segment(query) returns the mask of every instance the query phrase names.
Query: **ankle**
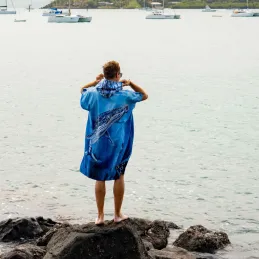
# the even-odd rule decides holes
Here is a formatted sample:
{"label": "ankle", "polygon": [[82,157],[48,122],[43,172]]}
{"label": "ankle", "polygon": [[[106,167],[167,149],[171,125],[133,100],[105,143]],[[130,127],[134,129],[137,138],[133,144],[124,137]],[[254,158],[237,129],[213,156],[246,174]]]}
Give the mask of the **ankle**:
{"label": "ankle", "polygon": [[104,213],[102,212],[103,213],[98,213],[98,218],[104,217]]}
{"label": "ankle", "polygon": [[120,212],[117,213],[116,211],[114,214],[114,217],[121,217],[122,213]]}

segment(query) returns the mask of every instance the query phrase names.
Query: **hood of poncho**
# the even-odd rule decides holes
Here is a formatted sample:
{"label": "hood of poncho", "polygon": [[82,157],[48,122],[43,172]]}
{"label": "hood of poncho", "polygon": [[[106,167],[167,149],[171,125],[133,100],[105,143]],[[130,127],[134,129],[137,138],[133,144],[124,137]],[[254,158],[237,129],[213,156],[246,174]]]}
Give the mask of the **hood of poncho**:
{"label": "hood of poncho", "polygon": [[97,91],[104,97],[106,98],[110,98],[112,96],[117,92],[121,90],[122,90],[122,84],[121,82],[117,82],[105,79],[104,78],[101,82],[100,81],[96,87]]}

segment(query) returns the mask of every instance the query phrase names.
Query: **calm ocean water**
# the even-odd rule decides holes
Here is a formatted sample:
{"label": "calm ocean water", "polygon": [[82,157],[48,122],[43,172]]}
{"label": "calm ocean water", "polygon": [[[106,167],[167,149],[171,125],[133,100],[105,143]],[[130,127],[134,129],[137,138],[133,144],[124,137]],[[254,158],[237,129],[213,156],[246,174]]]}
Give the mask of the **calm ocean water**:
{"label": "calm ocean water", "polygon": [[[259,258],[259,87],[259,37],[258,32],[259,18],[229,18],[230,11],[220,11],[223,17],[214,19],[210,13],[202,13],[198,10],[176,12],[182,15],[182,20],[145,21],[145,12],[117,10],[105,11],[89,11],[94,20],[89,24],[49,24],[38,9],[30,13],[19,10],[17,17],[27,19],[27,23],[13,23],[15,16],[0,16],[1,31],[0,50],[0,118],[1,122],[0,133],[1,140],[0,151],[0,220],[10,217],[39,215],[75,222],[91,221],[95,218],[94,182],[79,173],[79,166],[83,154],[85,126],[87,115],[79,106],[80,87],[93,79],[100,72],[104,62],[113,59],[120,61],[124,76],[144,87],[149,94],[149,101],[138,104],[135,110],[135,144],[132,158],[126,172],[126,191],[124,210],[128,215],[146,218],[170,220],[184,227],[200,223],[209,228],[226,231],[234,245],[219,253],[225,258]],[[106,205],[107,219],[111,219],[113,211],[112,183],[108,183]]]}

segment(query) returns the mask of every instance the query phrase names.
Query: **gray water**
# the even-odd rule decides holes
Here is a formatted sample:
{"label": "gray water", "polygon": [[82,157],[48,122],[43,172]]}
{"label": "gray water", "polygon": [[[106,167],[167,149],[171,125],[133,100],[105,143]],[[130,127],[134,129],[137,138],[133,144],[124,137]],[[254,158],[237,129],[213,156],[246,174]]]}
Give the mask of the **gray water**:
{"label": "gray water", "polygon": [[[79,173],[79,169],[84,147],[84,133],[87,114],[79,105],[80,87],[93,79],[101,71],[103,63],[111,59],[118,60],[121,64],[123,75],[145,88],[149,95],[149,101],[138,104],[135,110],[135,143],[132,157],[126,171],[126,191],[123,211],[129,215],[152,219],[170,220],[186,228],[195,224],[201,224],[209,228],[226,231],[233,245],[220,253],[224,258],[259,258],[259,105],[259,18],[229,18],[230,11],[220,11],[223,17],[214,17],[208,13],[202,13],[198,10],[176,12],[182,15],[182,20],[145,20],[145,12],[134,10],[89,11],[94,20],[89,24],[47,24],[47,18],[41,17],[41,11],[37,10],[30,13],[19,10],[17,17],[27,19],[27,23],[13,23],[15,16],[0,16],[1,31],[0,46],[0,132],[1,142],[0,149],[0,220],[10,217],[43,215],[54,219],[83,222],[95,219],[94,182]],[[111,220],[113,212],[112,181],[107,185],[106,218]]]}

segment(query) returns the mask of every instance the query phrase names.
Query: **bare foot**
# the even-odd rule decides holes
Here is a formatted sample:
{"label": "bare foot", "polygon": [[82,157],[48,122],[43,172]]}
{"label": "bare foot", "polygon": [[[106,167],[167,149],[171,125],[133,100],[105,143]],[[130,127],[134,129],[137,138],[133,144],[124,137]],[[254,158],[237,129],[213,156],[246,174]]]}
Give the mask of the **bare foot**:
{"label": "bare foot", "polygon": [[125,220],[129,218],[127,215],[120,214],[119,216],[115,216],[114,218],[114,222],[117,223],[118,223]]}
{"label": "bare foot", "polygon": [[101,215],[97,217],[95,221],[95,224],[98,225],[103,225],[104,223],[104,215]]}

